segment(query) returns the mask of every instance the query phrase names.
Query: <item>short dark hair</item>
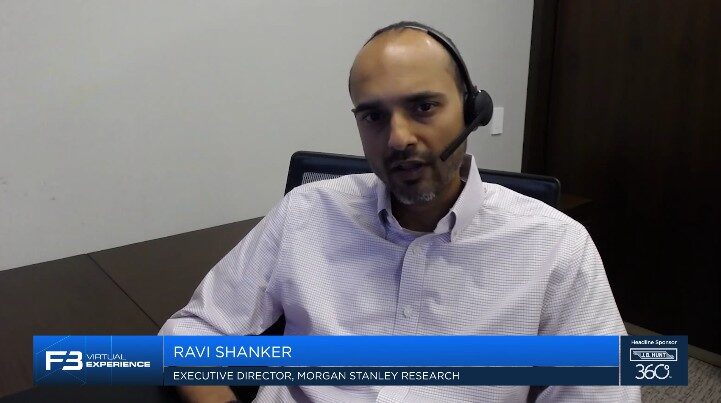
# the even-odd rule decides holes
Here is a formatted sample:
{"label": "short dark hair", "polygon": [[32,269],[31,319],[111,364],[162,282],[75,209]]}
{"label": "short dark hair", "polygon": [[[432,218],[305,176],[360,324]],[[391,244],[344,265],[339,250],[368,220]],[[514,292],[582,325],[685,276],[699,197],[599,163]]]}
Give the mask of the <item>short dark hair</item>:
{"label": "short dark hair", "polygon": [[[454,48],[457,48],[451,39],[442,32],[425,24],[414,21],[400,21],[376,30],[364,44],[364,46],[376,37],[386,32],[390,31],[408,29],[413,29],[413,27],[420,27],[435,31],[443,35]],[[467,90],[465,87],[465,83],[461,75],[460,69],[453,56],[449,54],[451,66],[450,67],[453,75],[454,81],[462,97],[463,98]],[[350,94],[352,67],[348,79],[348,90]]]}

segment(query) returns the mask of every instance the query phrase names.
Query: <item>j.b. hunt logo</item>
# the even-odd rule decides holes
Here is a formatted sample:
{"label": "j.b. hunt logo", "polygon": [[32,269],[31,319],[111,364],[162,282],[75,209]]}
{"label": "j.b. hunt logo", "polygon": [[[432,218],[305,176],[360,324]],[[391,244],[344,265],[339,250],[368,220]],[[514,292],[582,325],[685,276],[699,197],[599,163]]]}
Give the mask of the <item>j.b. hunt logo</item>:
{"label": "j.b. hunt logo", "polygon": [[677,348],[630,348],[630,361],[678,361],[678,355]]}
{"label": "j.b. hunt logo", "polygon": [[637,373],[635,377],[636,380],[665,380],[671,378],[671,366],[660,362],[673,362],[678,361],[678,348],[630,348],[630,361],[640,362],[651,362],[648,364],[636,364]]}
{"label": "j.b. hunt logo", "polygon": [[86,354],[86,359],[84,362],[82,352],[78,351],[45,351],[45,370],[50,372],[53,368],[53,363],[64,364],[60,369],[64,371],[75,371],[82,370],[84,366],[87,368],[150,368],[150,361],[126,361],[122,354],[104,354],[98,353],[90,354]]}

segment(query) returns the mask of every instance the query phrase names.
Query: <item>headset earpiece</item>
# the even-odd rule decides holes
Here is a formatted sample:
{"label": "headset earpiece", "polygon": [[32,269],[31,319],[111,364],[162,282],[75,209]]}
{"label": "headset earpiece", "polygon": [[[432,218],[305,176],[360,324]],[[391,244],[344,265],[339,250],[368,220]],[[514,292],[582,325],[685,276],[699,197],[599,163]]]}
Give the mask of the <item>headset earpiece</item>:
{"label": "headset earpiece", "polygon": [[491,98],[487,92],[483,90],[479,90],[474,86],[470,92],[466,96],[464,103],[464,119],[466,126],[471,126],[471,132],[480,126],[484,126],[489,123],[493,113],[493,103]]}

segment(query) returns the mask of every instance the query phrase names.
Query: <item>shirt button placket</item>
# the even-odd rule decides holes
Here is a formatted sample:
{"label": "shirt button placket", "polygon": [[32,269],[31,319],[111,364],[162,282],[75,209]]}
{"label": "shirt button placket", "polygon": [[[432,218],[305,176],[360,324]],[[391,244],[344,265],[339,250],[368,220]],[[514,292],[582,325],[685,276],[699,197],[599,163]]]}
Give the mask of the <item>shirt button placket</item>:
{"label": "shirt button placket", "polygon": [[417,308],[420,304],[419,298],[422,294],[423,282],[423,276],[425,271],[423,259],[423,252],[416,238],[408,247],[403,263],[401,282],[399,289],[395,331],[396,334],[415,334],[418,323],[418,310]]}

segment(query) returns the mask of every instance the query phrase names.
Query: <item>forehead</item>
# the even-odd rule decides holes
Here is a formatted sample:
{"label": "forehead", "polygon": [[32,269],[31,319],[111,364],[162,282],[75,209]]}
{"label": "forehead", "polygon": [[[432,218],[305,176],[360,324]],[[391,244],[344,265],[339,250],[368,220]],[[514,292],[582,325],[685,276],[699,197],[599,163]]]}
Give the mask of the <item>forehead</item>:
{"label": "forehead", "polygon": [[355,60],[350,77],[351,95],[354,105],[371,100],[380,100],[391,99],[422,91],[450,93],[456,89],[452,69],[452,60],[445,48],[424,32],[413,29],[405,29],[400,31],[390,31],[378,36],[361,49]]}

